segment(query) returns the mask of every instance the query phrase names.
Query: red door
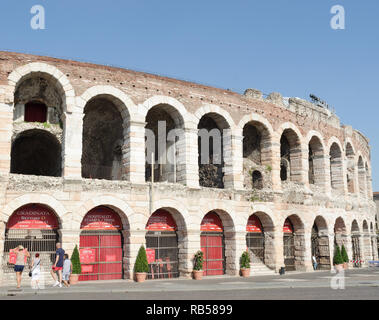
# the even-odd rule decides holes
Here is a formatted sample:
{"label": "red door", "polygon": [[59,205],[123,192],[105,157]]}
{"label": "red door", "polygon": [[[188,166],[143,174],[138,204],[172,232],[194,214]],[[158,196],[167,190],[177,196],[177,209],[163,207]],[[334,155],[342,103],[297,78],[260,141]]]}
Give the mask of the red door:
{"label": "red door", "polygon": [[223,228],[221,220],[216,213],[212,212],[206,215],[203,220],[201,224],[201,249],[204,255],[204,261],[203,265],[204,275],[223,275],[225,272],[225,260],[223,232]]}
{"label": "red door", "polygon": [[103,280],[122,279],[122,239],[121,234],[117,231],[100,231],[96,232],[92,231],[83,231],[80,237],[80,247],[82,266],[82,274],[80,277],[80,281],[93,280]]}
{"label": "red door", "polygon": [[80,256],[82,267],[82,273],[80,277],[80,281],[93,280],[101,280],[122,279],[123,275],[123,256],[122,243],[123,243],[121,231],[122,225],[121,220],[117,213],[111,209],[103,206],[101,206],[89,211],[83,220],[81,227],[82,230],[80,238]]}

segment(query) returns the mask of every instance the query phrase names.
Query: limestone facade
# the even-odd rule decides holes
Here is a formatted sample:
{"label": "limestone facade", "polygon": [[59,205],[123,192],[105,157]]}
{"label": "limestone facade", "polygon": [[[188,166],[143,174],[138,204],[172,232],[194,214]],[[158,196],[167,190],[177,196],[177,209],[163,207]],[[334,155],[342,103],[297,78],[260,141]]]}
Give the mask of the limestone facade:
{"label": "limestone facade", "polygon": [[[210,211],[216,212],[222,220],[225,240],[225,273],[238,276],[240,255],[246,248],[246,227],[249,217],[254,214],[258,216],[265,231],[266,245],[265,264],[276,271],[284,265],[283,244],[283,226],[286,219],[290,218],[295,234],[295,262],[297,270],[312,271],[311,236],[314,223],[329,243],[331,262],[334,242],[345,243],[349,256],[352,257],[351,237],[354,224],[358,224],[358,234],[361,240],[361,257],[364,262],[377,258],[377,250],[371,250],[376,242],[375,218],[376,210],[372,195],[370,149],[368,139],[350,126],[342,126],[337,116],[328,110],[297,98],[283,99],[280,94],[274,93],[264,98],[258,90],[248,89],[244,95],[198,84],[117,68],[16,53],[0,52],[0,254],[2,259],[7,221],[14,211],[26,204],[37,203],[50,207],[59,218],[60,227],[59,231],[63,247],[70,253],[79,242],[81,222],[88,211],[100,205],[108,206],[119,214],[123,223],[124,278],[131,278],[134,263],[140,245],[145,243],[146,224],[152,212],[163,208],[172,214],[178,227],[180,276],[190,277],[193,266],[192,260],[195,252],[200,249],[200,225],[203,218]],[[122,129],[117,137],[119,161],[106,160],[111,169],[108,179],[82,178],[83,132],[90,135],[93,128],[86,129],[86,108],[97,99],[108,100],[119,112]],[[174,182],[154,182],[152,196],[150,183],[146,176],[145,153],[145,128],[148,122],[148,112],[160,108],[172,118],[173,125],[184,130],[184,137],[176,145],[178,163]],[[49,176],[12,173],[12,146],[20,133],[29,130],[41,130],[56,138],[61,147],[61,176]],[[211,118],[219,129],[223,129],[223,163],[222,174],[223,188],[210,188],[199,185],[198,138],[199,123],[203,117]],[[25,103],[37,98],[50,108],[48,120],[53,119],[45,125],[22,122]],[[260,133],[259,153],[244,157],[244,127],[249,124]],[[249,182],[249,175],[255,171],[261,171],[263,188],[254,188],[254,182]],[[42,85],[47,86],[45,96],[38,96],[38,90],[22,90],[29,85]]]}

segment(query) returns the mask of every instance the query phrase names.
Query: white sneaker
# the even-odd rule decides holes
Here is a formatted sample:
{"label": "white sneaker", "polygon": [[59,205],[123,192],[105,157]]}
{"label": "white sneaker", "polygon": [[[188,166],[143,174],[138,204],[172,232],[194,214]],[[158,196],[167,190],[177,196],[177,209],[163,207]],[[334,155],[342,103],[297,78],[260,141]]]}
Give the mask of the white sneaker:
{"label": "white sneaker", "polygon": [[53,286],[54,287],[58,286],[60,284],[57,280]]}
{"label": "white sneaker", "polygon": [[62,283],[59,283],[59,287],[62,288]]}

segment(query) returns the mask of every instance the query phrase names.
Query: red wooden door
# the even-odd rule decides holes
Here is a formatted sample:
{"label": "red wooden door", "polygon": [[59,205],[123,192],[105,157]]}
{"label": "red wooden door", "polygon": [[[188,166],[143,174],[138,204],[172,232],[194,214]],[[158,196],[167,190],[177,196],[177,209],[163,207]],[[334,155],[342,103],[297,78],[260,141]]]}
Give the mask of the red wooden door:
{"label": "red wooden door", "polygon": [[81,254],[82,268],[82,274],[80,277],[80,281],[96,280],[103,280],[122,279],[123,272],[122,263],[122,239],[120,231],[83,231],[80,237],[80,245],[81,253],[83,249],[89,252],[90,258],[85,258]]}
{"label": "red wooden door", "polygon": [[203,265],[204,275],[222,275],[225,273],[224,260],[225,255],[224,254],[223,234],[215,232],[201,232],[201,249],[204,255],[204,261]]}

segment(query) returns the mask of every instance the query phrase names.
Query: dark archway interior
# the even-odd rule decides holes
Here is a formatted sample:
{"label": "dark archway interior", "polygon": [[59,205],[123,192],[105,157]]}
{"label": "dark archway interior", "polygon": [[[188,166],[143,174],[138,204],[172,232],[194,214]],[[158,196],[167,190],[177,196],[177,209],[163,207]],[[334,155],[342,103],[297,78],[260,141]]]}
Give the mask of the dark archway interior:
{"label": "dark archway interior", "polygon": [[28,130],[19,135],[14,142],[12,146],[11,157],[11,173],[29,175],[52,176],[59,177],[62,173],[62,169],[61,146],[58,140],[51,134],[42,130]]}
{"label": "dark archway interior", "polygon": [[261,165],[261,146],[262,136],[261,134],[256,127],[250,124],[246,124],[243,130],[243,158],[247,158],[251,160],[256,164]]}
{"label": "dark archway interior", "polygon": [[110,101],[104,98],[98,98],[90,101],[86,106],[84,110],[85,115],[83,122],[83,142],[82,165],[82,177],[87,178],[113,180],[122,180],[122,155],[123,133],[123,120],[119,111],[115,105]]}
{"label": "dark archway interior", "polygon": [[280,141],[281,163],[280,172],[280,176],[282,181],[286,181],[288,179],[289,173],[290,167],[289,169],[290,157],[290,144],[286,136],[283,134]]}
{"label": "dark archway interior", "polygon": [[[221,154],[217,154],[217,153],[213,148],[213,139],[214,138],[210,137],[209,144],[209,164],[202,163],[203,161],[201,158],[201,140],[199,136],[198,141],[199,167],[199,180],[200,186],[206,187],[217,188],[224,188],[223,177],[223,167],[224,163],[223,154],[223,134],[222,129],[220,129],[215,120],[210,116],[205,115],[201,119],[198,126],[198,129],[205,129],[209,132],[214,129],[219,130],[221,137]],[[214,159],[221,159],[221,163],[214,163]]]}

